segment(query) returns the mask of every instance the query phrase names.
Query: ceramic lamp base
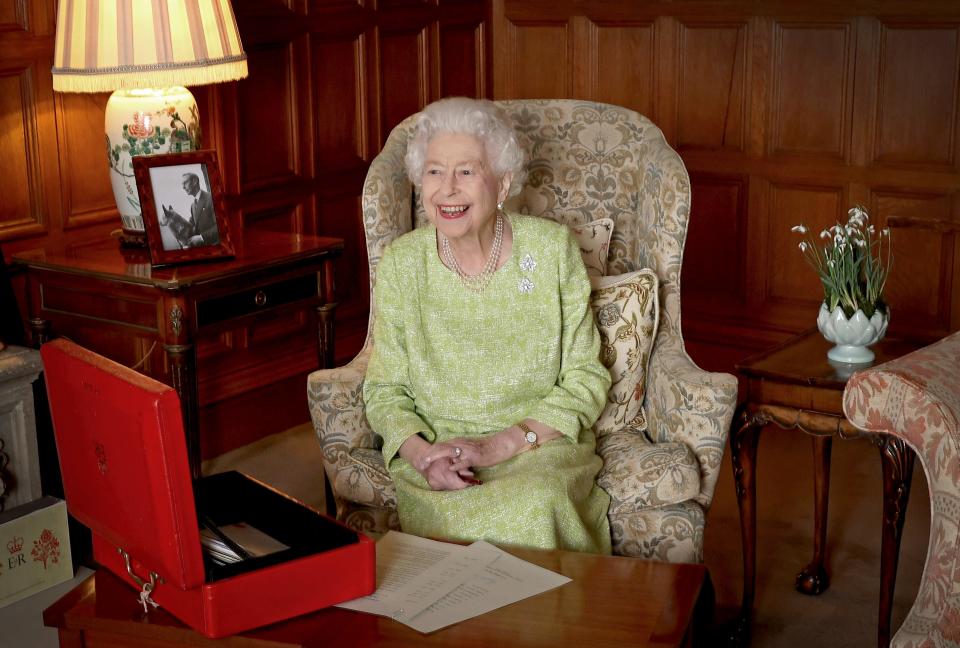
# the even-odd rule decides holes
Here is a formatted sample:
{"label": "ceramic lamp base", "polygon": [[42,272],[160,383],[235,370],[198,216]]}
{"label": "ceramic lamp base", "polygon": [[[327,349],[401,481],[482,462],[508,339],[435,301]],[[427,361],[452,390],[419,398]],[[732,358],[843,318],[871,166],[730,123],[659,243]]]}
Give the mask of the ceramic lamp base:
{"label": "ceramic lamp base", "polygon": [[188,89],[179,86],[165,88],[116,90],[109,98],[105,114],[105,133],[110,178],[116,203],[122,222],[121,245],[146,246],[146,235],[141,212],[139,193],[133,171],[132,158],[136,156],[188,152],[196,150],[200,147],[200,130],[197,103]]}

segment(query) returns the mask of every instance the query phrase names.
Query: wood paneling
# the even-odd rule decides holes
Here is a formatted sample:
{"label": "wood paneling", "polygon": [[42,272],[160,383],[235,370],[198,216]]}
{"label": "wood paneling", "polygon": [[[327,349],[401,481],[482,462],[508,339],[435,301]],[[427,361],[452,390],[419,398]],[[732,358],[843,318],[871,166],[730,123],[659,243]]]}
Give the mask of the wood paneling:
{"label": "wood paneling", "polygon": [[[742,256],[746,215],[747,181],[745,177],[727,177],[709,174],[693,174],[691,178],[692,204],[697,206],[695,214],[690,220],[684,254],[694,258],[713,258],[717,249],[727,250],[734,257]],[[699,305],[697,300],[728,307],[742,306],[746,300],[743,266],[735,264],[714,263],[709,274],[699,273],[684,277],[684,293],[685,303],[689,302],[688,296],[697,296],[692,305],[695,309]]]}
{"label": "wood paneling", "polygon": [[299,168],[297,154],[301,133],[297,126],[297,92],[302,89],[294,89],[293,57],[290,44],[284,43],[251,51],[248,56],[249,77],[237,84],[238,120],[240,131],[240,191],[250,191],[280,185],[296,176]]}
{"label": "wood paneling", "polygon": [[93,223],[108,223],[115,226],[116,210],[114,195],[112,191],[108,165],[103,152],[104,111],[109,94],[84,94],[64,93],[56,96],[55,100],[58,107],[59,160],[61,168],[71,170],[65,176],[62,188],[62,216],[64,229],[78,228]]}
{"label": "wood paneling", "polygon": [[36,133],[35,113],[31,108],[32,81],[29,67],[0,70],[0,159],[4,159],[4,171],[0,176],[0,196],[4,197],[0,209],[0,233],[4,230],[21,229],[24,225],[40,224],[42,216],[37,200],[39,196],[31,182],[31,178],[39,178],[39,154]]}
{"label": "wood paneling", "polygon": [[880,69],[877,107],[878,125],[875,153],[877,162],[942,164],[956,167],[958,84],[960,80],[960,48],[958,27],[954,25],[940,27],[933,25],[905,25],[883,24],[881,31],[879,65]]}
{"label": "wood paneling", "polygon": [[682,101],[677,101],[677,144],[681,147],[742,150],[744,146],[746,100],[747,44],[748,32],[746,24],[681,23],[678,47],[679,51],[679,80],[675,83]]}
{"label": "wood paneling", "polygon": [[856,203],[869,207],[879,228],[891,217],[917,216],[893,229],[895,261],[887,295],[893,311],[890,333],[932,338],[960,328],[960,238],[948,227],[960,222],[960,6],[950,0],[866,0],[859,2],[764,0],[605,1],[492,0],[495,99],[545,96],[592,99],[631,107],[651,118],[681,155],[690,174],[693,197],[682,279],[685,334],[698,350],[724,344],[716,355],[726,361],[813,325],[822,295],[819,280],[803,260],[791,227],[802,222],[816,232],[833,225]]}
{"label": "wood paneling", "polygon": [[853,83],[852,29],[846,24],[831,25],[796,23],[777,23],[774,37],[774,90],[771,109],[772,124],[770,146],[772,153],[809,154],[825,157],[846,157]]}
{"label": "wood paneling", "polygon": [[841,187],[785,185],[773,184],[770,189],[769,212],[765,221],[766,240],[763,247],[767,252],[765,265],[762,269],[762,276],[766,278],[765,302],[799,302],[814,305],[824,297],[818,281],[812,280],[812,272],[798,249],[801,236],[790,231],[795,226],[801,224],[816,234],[840,221],[843,210],[843,191]]}
{"label": "wood paneling", "polygon": [[[515,62],[511,69],[502,71],[510,80],[510,87],[523,88],[523,96],[533,98],[561,98],[571,96],[572,91],[571,78],[572,59],[568,53],[568,29],[566,24],[548,24],[529,25],[525,24],[504,26],[509,30],[511,58]],[[515,98],[522,96],[508,93],[504,98]],[[546,66],[540,65],[541,61],[552,61],[551,65]],[[563,62],[559,66],[556,62]],[[495,76],[499,73],[495,70]]]}
{"label": "wood paneling", "polygon": [[427,67],[427,33],[425,28],[408,31],[392,32],[382,32],[380,38],[380,54],[379,67],[380,71],[381,117],[381,147],[391,128],[408,116],[416,112],[428,102],[429,90],[429,73]]}
{"label": "wood paneling", "polygon": [[[233,227],[255,233],[265,230],[331,234],[345,239],[345,254],[337,263],[337,359],[343,363],[359,350],[366,334],[369,292],[364,235],[360,217],[360,198],[367,167],[394,125],[433,100],[450,93],[485,97],[490,89],[489,7],[480,0],[232,0],[249,64],[249,77],[241,82],[192,88],[200,107],[205,146],[218,150]],[[0,241],[6,256],[53,241],[103,237],[119,226],[103,154],[104,95],[53,94],[50,70],[53,58],[56,0],[0,0],[0,150],[4,171],[0,176]],[[316,364],[314,328],[302,317],[227,331],[199,345],[200,360],[222,379],[201,384],[202,425],[230,424],[239,443],[307,419],[303,379]],[[283,411],[283,416],[255,416],[256,411]],[[238,367],[234,356],[246,358]]]}
{"label": "wood paneling", "polygon": [[468,24],[444,26],[439,27],[439,49],[444,55],[438,59],[441,96],[484,96],[485,78],[487,67],[484,63],[485,50],[484,45],[485,37],[483,24]]}
{"label": "wood paneling", "polygon": [[363,165],[364,149],[362,135],[365,130],[362,100],[366,94],[364,68],[364,36],[359,34],[352,38],[344,40],[330,40],[314,39],[311,44],[313,88],[315,92],[314,128],[316,135],[317,171]]}
{"label": "wood paneling", "polygon": [[[596,47],[590,50],[596,52],[596,57],[592,59],[592,69],[594,90],[591,94],[606,102],[628,107],[644,114],[651,114],[654,109],[656,67],[655,44],[655,29],[651,22],[637,24],[617,25],[591,23],[591,42],[596,42]],[[611,65],[612,60],[628,62],[623,65]]]}

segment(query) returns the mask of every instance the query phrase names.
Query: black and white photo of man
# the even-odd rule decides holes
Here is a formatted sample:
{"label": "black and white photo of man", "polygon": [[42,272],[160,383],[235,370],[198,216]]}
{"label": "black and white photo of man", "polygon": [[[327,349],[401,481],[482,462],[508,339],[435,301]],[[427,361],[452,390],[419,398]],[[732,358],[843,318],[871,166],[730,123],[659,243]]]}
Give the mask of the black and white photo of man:
{"label": "black and white photo of man", "polygon": [[[157,212],[161,233],[163,250],[170,250],[217,245],[220,241],[214,208],[205,169],[201,163],[177,166],[152,168],[150,172],[157,204]],[[189,218],[183,215],[189,213]]]}

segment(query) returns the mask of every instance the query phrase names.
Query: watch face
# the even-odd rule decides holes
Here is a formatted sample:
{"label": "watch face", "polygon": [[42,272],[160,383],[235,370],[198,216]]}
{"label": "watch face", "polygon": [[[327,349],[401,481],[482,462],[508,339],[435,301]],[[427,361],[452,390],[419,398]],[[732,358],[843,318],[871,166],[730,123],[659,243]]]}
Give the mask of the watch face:
{"label": "watch face", "polygon": [[537,436],[535,432],[531,431],[527,431],[525,434],[525,440],[529,443],[534,445],[537,441]]}

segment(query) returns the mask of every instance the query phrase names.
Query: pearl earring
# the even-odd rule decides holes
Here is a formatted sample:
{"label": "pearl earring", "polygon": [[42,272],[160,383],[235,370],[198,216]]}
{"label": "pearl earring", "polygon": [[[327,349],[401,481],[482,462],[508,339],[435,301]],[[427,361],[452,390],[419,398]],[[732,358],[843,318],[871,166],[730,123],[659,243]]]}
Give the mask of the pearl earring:
{"label": "pearl earring", "polygon": [[504,205],[504,201],[500,201],[497,205],[498,210],[502,210]]}

